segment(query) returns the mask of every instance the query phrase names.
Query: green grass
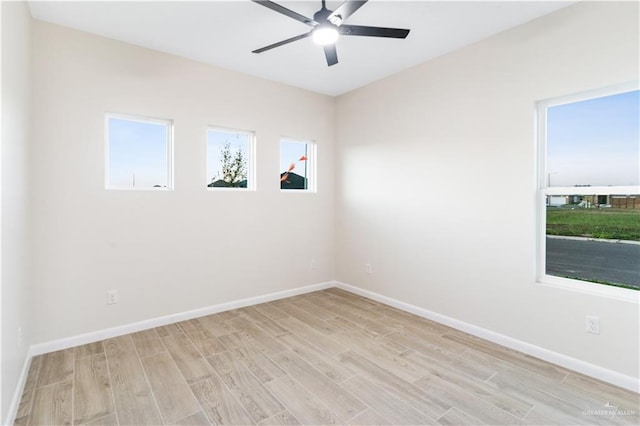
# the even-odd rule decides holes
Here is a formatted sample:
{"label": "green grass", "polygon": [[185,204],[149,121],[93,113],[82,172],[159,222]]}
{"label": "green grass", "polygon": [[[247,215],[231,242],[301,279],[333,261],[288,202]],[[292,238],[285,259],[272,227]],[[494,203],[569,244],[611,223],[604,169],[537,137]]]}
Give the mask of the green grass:
{"label": "green grass", "polygon": [[608,209],[584,209],[577,207],[573,209],[565,207],[566,208],[547,208],[547,235],[576,236],[594,238],[640,241],[640,211],[636,210]]}
{"label": "green grass", "polygon": [[596,279],[592,279],[580,277],[566,275],[561,277],[572,279],[594,283],[600,284],[629,289],[636,290],[640,290],[640,287],[630,284],[626,284],[610,282]]}

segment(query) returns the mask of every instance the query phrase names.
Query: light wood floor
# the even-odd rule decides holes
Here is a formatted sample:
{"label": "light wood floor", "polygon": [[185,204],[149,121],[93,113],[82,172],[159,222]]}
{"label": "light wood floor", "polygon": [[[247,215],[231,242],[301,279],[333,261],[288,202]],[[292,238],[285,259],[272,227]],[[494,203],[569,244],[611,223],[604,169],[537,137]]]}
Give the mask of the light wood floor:
{"label": "light wood floor", "polygon": [[177,424],[186,425],[219,424],[408,424],[477,425],[530,424],[553,425],[576,424],[639,424],[639,395],[587,377],[339,289],[332,289],[222,313],[34,357],[15,424],[77,424],[110,425]]}

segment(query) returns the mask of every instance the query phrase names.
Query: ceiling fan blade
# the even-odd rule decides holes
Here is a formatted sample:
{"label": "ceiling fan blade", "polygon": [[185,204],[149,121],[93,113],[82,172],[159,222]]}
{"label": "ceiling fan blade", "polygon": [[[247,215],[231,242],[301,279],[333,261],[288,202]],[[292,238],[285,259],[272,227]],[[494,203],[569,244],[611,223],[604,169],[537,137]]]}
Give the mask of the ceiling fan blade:
{"label": "ceiling fan blade", "polygon": [[333,17],[340,16],[342,21],[346,20],[346,19],[366,3],[369,0],[347,0],[343,3],[329,15],[328,19],[331,21]]}
{"label": "ceiling fan blade", "polygon": [[271,1],[267,0],[251,0],[274,11],[313,27],[319,25],[319,23],[310,18],[308,18],[291,10]]}
{"label": "ceiling fan blade", "polygon": [[324,45],[324,50],[327,62],[327,65],[330,66],[337,64],[338,62],[336,46],[335,44]]}
{"label": "ceiling fan blade", "polygon": [[308,32],[279,42],[272,44],[256,50],[252,51],[252,53],[260,53],[289,43],[309,37],[311,34],[311,32]]}
{"label": "ceiling fan blade", "polygon": [[399,38],[405,39],[411,30],[405,29],[389,28],[351,25],[343,25],[339,27],[340,34],[351,36],[369,36],[376,37]]}

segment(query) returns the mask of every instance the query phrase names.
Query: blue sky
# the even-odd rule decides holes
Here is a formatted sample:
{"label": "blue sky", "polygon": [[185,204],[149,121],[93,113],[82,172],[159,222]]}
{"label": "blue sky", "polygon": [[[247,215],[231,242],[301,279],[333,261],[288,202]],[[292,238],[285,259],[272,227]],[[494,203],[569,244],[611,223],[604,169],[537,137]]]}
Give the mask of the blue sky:
{"label": "blue sky", "polygon": [[640,185],[640,91],[632,91],[624,93],[568,104],[551,107],[547,109],[547,179],[551,186],[598,185]]}
{"label": "blue sky", "polygon": [[303,156],[309,157],[309,154],[306,143],[287,140],[282,140],[280,146],[280,173],[287,171],[293,162],[295,165],[295,169],[291,172],[307,178],[307,173],[306,162],[298,160]]}
{"label": "blue sky", "polygon": [[[166,145],[169,128],[167,124],[140,121],[111,117],[108,121],[109,131],[109,183],[110,187],[133,188],[134,182],[137,189],[149,188],[155,185],[167,186],[167,152]],[[220,156],[222,147],[229,142],[232,154],[240,148],[248,159],[249,134],[231,131],[209,129],[207,132],[206,185],[222,177]],[[286,171],[291,163],[296,163],[293,172],[303,176],[307,174],[306,163],[298,160],[304,155],[309,156],[306,143],[282,139],[280,146],[280,170],[273,173],[273,179],[279,183],[279,173]]]}
{"label": "blue sky", "polygon": [[134,176],[136,188],[149,188],[155,185],[167,186],[167,146],[168,128],[167,124],[136,121],[110,117],[109,122],[109,185],[115,187],[133,188]]}

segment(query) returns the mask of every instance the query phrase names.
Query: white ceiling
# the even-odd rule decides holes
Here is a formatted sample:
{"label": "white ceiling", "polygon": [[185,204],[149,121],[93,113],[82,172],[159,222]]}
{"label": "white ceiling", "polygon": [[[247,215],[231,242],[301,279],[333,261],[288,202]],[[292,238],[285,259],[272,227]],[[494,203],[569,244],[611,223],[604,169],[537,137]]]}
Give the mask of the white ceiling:
{"label": "white ceiling", "polygon": [[[308,38],[259,54],[252,54],[253,50],[308,31],[310,27],[250,1],[232,1],[207,1],[186,2],[146,1],[140,2],[118,1],[29,1],[29,7],[34,18],[77,29],[133,44],[169,53],[329,95],[338,95],[369,83],[569,5],[576,1],[391,1],[371,0],[346,20],[346,24],[405,28],[412,29],[406,40],[365,37],[341,37],[337,43],[339,64],[327,67],[322,48]],[[296,1],[275,1],[303,15],[311,17],[320,7],[320,0]],[[343,1],[327,1],[327,7],[333,11]]]}

